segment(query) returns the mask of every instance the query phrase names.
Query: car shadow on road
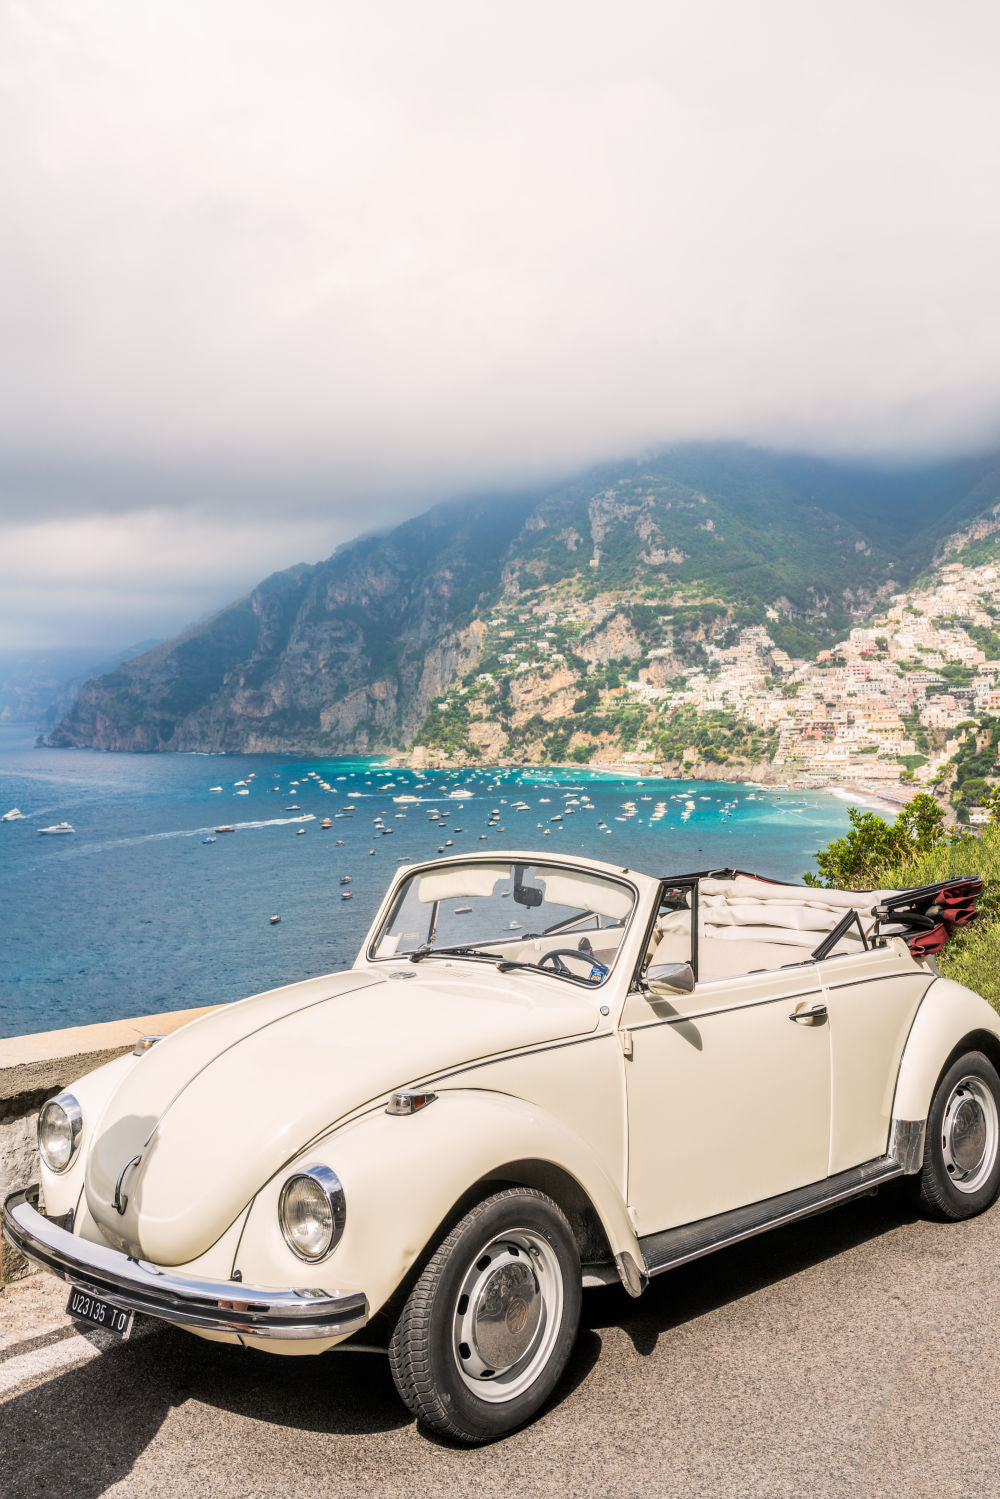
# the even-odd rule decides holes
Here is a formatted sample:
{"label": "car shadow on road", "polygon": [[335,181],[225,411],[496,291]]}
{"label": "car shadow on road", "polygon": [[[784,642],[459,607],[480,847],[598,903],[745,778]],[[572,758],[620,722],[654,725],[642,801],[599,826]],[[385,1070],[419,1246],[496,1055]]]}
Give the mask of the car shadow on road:
{"label": "car shadow on road", "polygon": [[[9,1399],[0,1410],[0,1494],[5,1499],[47,1499],[68,1487],[74,1499],[97,1499],[129,1473],[173,1412],[190,1400],[237,1417],[309,1433],[365,1436],[396,1431],[413,1422],[394,1389],[385,1354],[354,1352],[321,1357],[286,1358],[204,1341],[165,1328],[105,1352],[102,1356]],[[661,1334],[915,1221],[916,1215],[896,1184],[871,1198],[771,1232],[675,1270],[652,1284],[637,1303],[616,1288],[584,1296],[582,1328],[565,1373],[547,1408],[560,1405],[585,1381],[601,1355],[602,1330],[620,1326],[641,1356],[654,1352]],[[205,1482],[210,1486],[212,1456],[205,1454]]]}
{"label": "car shadow on road", "polygon": [[[395,1393],[385,1355],[358,1353],[292,1359],[206,1342],[172,1329],[164,1329],[106,1351],[102,1356],[10,1398],[0,1409],[0,1494],[5,1499],[49,1499],[56,1493],[70,1492],[74,1499],[96,1499],[129,1474],[173,1412],[190,1400],[250,1420],[311,1432],[366,1436],[391,1431],[407,1425],[412,1419]],[[211,1490],[211,1454],[205,1454],[205,1483]]]}
{"label": "car shadow on road", "polygon": [[661,1334],[906,1225],[919,1219],[901,1182],[894,1182],[879,1189],[879,1194],[756,1236],[678,1268],[652,1281],[639,1301],[631,1300],[619,1287],[585,1297],[583,1325],[593,1330],[617,1326],[627,1333],[639,1355],[653,1353]]}

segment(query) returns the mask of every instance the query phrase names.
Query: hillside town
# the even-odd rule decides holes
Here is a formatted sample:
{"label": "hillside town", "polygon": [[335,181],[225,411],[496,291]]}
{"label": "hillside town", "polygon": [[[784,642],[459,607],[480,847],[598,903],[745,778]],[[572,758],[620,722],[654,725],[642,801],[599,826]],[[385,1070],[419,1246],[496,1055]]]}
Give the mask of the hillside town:
{"label": "hillside town", "polygon": [[[734,628],[732,612],[721,608],[686,655],[678,641],[683,607],[645,604],[644,630],[636,631],[636,608],[615,597],[553,599],[544,595],[522,612],[502,608],[493,616],[477,669],[440,698],[416,754],[422,760],[534,756],[620,770],[656,770],[716,777],[747,777],[751,765],[763,779],[799,786],[848,786],[893,801],[907,800],[920,789],[937,788],[959,821],[976,824],[989,816],[975,796],[984,793],[982,756],[989,758],[991,719],[1000,713],[1000,565],[990,560],[974,567],[955,560],[939,566],[927,580],[886,600],[880,612],[810,659],[779,647],[784,619],[778,607],[767,608],[765,622]],[[976,774],[963,775],[963,761],[972,758]]]}
{"label": "hillside town", "polygon": [[[1000,712],[1000,639],[993,634],[1000,611],[1000,571],[994,564],[971,568],[955,563],[943,566],[935,583],[893,597],[885,611],[868,626],[852,628],[846,638],[811,661],[794,658],[776,647],[764,626],[742,629],[736,644],[728,648],[709,643],[705,648],[710,665],[689,675],[681,687],[655,687],[641,677],[627,685],[637,701],[655,702],[667,709],[689,704],[700,714],[729,711],[777,737],[772,768],[816,780],[849,780],[887,789],[903,780],[924,786],[936,782],[961,748],[961,730],[977,727],[984,717]],[[971,821],[985,814],[972,807]]]}

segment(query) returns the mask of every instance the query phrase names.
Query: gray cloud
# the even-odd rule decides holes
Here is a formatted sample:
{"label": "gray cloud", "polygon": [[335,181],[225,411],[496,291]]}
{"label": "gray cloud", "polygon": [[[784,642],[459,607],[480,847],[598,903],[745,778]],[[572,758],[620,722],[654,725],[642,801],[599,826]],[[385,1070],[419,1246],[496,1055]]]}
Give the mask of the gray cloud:
{"label": "gray cloud", "polygon": [[[121,0],[11,0],[0,20],[0,559],[0,615],[21,617],[35,576],[22,525],[49,523],[50,557],[76,558],[81,620],[143,571],[142,550],[165,517],[174,516],[173,603],[120,613],[139,636],[240,583],[459,488],[523,482],[673,439],[728,437],[827,452],[891,455],[968,451],[1000,441],[999,114],[994,90],[1000,11],[985,3],[740,0],[611,4],[510,0],[502,6],[394,0],[367,6],[300,0],[290,10],[257,0],[220,0],[206,8]],[[240,555],[188,589],[208,547]],[[99,590],[89,580],[98,555],[119,560]],[[105,548],[81,547],[74,525],[90,520]]]}

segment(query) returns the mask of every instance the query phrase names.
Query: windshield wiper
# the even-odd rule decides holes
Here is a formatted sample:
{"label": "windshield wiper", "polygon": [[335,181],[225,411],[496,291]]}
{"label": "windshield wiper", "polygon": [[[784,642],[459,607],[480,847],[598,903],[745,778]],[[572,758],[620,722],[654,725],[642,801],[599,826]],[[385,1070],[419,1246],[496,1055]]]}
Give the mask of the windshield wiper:
{"label": "windshield wiper", "polygon": [[491,953],[472,945],[457,945],[453,946],[433,947],[427,946],[417,949],[408,956],[411,963],[416,963],[426,958],[443,955],[474,956],[496,959],[499,955]]}

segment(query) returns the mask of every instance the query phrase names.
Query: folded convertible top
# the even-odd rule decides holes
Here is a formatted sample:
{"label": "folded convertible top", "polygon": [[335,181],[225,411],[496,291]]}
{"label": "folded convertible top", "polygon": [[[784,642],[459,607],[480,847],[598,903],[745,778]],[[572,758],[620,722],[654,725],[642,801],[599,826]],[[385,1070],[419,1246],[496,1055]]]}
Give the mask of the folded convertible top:
{"label": "folded convertible top", "polygon": [[975,919],[978,914],[978,901],[983,891],[983,882],[977,875],[914,888],[883,899],[872,909],[880,929],[890,924],[893,934],[902,935],[915,957],[933,956],[942,950],[957,928]]}
{"label": "folded convertible top", "polygon": [[738,928],[753,920],[753,906],[770,907],[778,922],[764,918],[764,924],[803,929],[801,938],[807,941],[807,929],[824,927],[819,910],[832,914],[839,909],[875,918],[871,936],[902,936],[914,957],[934,956],[942,950],[957,929],[976,918],[984,882],[976,875],[958,877],[905,890],[850,891],[797,885],[769,879],[753,872],[734,869],[713,869],[683,878],[698,881],[699,890],[708,906],[732,907],[731,911],[716,910],[710,919],[721,935],[738,935]]}

